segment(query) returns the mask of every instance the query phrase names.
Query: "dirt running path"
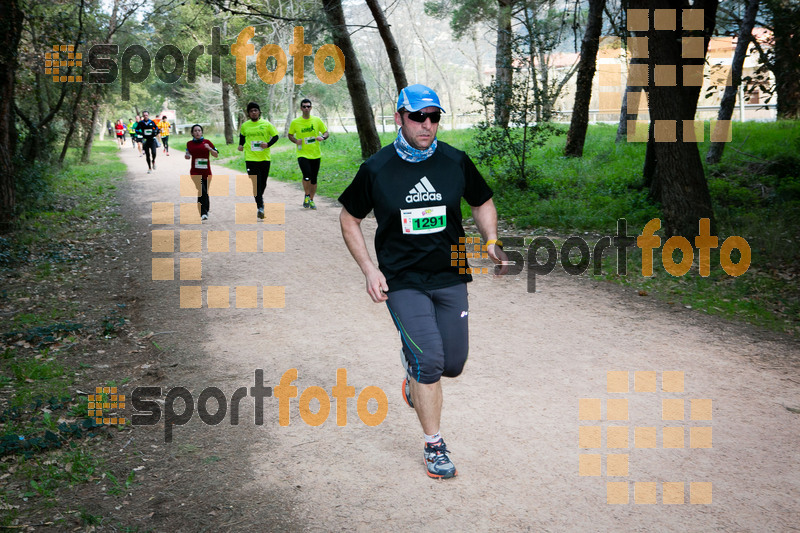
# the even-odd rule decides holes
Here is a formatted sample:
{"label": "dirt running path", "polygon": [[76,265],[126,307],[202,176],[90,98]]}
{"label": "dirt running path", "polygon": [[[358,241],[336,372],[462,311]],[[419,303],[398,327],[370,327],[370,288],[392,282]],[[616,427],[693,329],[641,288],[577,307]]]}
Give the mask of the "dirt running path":
{"label": "dirt running path", "polygon": [[[786,408],[800,408],[800,346],[794,341],[658,304],[622,290],[560,275],[537,279],[538,293],[527,294],[525,280],[480,276],[470,285],[471,355],[462,377],[446,381],[443,431],[460,473],[456,479],[437,483],[423,473],[421,432],[414,413],[400,398],[399,342],[385,306],[372,304],[363,289],[363,278],[340,238],[337,205],[320,197],[317,212],[302,209],[300,187],[269,180],[265,201],[285,204],[285,224],[234,224],[234,202],[252,203],[252,197],[212,197],[210,220],[202,225],[150,226],[152,202],[192,202],[179,196],[179,175],[189,168],[178,147],[168,159],[159,153],[157,173],[146,175],[145,163],[128,147],[122,157],[129,166],[131,202],[126,208],[139,231],[143,266],[153,257],[202,258],[202,281],[182,284],[209,286],[285,286],[285,307],[278,309],[236,309],[234,289],[227,309],[179,309],[179,280],[151,282],[149,268],[142,268],[143,322],[184,355],[196,398],[200,387],[217,386],[230,398],[236,388],[253,386],[255,369],[263,369],[265,385],[275,387],[285,370],[296,368],[298,391],[317,385],[331,394],[340,367],[358,395],[366,386],[377,386],[388,395],[388,413],[382,424],[369,428],[358,418],[355,398],[348,401],[346,427],[337,427],[335,402],[326,423],[314,428],[300,419],[297,398],[292,398],[289,427],[278,425],[278,399],[265,399],[263,426],[253,425],[252,398],[241,400],[241,425],[204,426],[197,418],[174,430],[173,450],[182,440],[207,434],[216,454],[235,455],[236,469],[208,469],[212,484],[239,489],[229,505],[252,509],[269,504],[276,508],[275,523],[265,523],[263,514],[243,512],[232,530],[297,530],[596,531],[788,531],[800,528],[800,416]],[[285,253],[206,253],[206,231],[228,231],[233,251],[235,231],[285,231]],[[174,254],[154,254],[148,248],[151,229],[202,230],[204,253],[180,253],[177,235]],[[608,371],[627,372],[628,393],[606,392]],[[580,399],[600,399],[583,403],[588,418],[599,404],[603,420],[579,420]],[[663,372],[683,372],[683,391],[664,392],[674,375]],[[692,399],[711,399],[711,420],[696,420],[708,405]],[[375,224],[371,218],[364,223],[370,243]],[[579,476],[582,453],[586,472],[603,475]],[[607,504],[609,494],[629,503]],[[639,386],[656,391],[635,392],[634,375]],[[675,420],[661,420],[664,406]],[[689,503],[711,497],[711,504]]]}

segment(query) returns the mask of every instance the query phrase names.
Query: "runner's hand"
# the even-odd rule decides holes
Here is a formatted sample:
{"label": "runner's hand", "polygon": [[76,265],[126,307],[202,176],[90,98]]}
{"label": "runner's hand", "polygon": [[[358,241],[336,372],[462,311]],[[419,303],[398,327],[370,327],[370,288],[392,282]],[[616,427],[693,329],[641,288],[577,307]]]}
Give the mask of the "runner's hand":
{"label": "runner's hand", "polygon": [[380,303],[386,301],[389,297],[384,293],[388,292],[388,286],[385,277],[380,271],[376,269],[375,272],[366,276],[366,288],[367,292],[375,304],[376,303]]}
{"label": "runner's hand", "polygon": [[495,275],[504,275],[507,273],[509,265],[503,263],[508,263],[508,258],[504,251],[495,242],[487,247],[487,252],[491,260],[497,265],[501,265],[499,269],[495,271]]}

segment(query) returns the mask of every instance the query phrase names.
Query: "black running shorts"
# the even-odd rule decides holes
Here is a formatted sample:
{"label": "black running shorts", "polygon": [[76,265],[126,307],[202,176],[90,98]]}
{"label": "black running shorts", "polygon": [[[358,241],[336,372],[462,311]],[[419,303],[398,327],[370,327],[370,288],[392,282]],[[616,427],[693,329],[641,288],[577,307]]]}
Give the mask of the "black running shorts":
{"label": "black running shorts", "polygon": [[320,168],[321,159],[310,159],[302,157],[298,157],[298,163],[302,173],[304,181],[308,181],[313,185],[317,184],[319,170]]}

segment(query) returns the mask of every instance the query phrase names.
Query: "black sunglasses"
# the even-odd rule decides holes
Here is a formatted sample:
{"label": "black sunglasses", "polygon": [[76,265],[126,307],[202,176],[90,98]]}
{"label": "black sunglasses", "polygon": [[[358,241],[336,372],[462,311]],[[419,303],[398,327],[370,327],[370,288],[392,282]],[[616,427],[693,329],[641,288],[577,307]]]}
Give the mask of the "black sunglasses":
{"label": "black sunglasses", "polygon": [[309,104],[308,105],[304,104],[300,106],[303,108],[310,108],[313,106]]}
{"label": "black sunglasses", "polygon": [[428,112],[416,111],[414,112],[407,112],[407,115],[410,120],[420,123],[424,123],[428,117],[433,124],[439,123],[441,118],[441,111]]}

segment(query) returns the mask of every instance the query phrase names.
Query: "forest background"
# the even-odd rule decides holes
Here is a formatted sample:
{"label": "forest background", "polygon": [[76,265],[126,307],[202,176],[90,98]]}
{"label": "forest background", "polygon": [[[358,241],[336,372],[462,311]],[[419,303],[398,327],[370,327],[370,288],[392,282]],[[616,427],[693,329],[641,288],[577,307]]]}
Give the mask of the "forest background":
{"label": "forest background", "polygon": [[[661,219],[663,239],[681,235],[691,244],[705,218],[721,244],[730,235],[743,236],[750,244],[751,264],[746,276],[731,276],[717,267],[706,277],[677,249],[673,262],[692,264],[689,276],[676,277],[662,271],[651,278],[612,275],[610,266],[598,274],[687,305],[738,317],[790,331],[796,329],[800,308],[795,287],[800,196],[797,121],[800,111],[800,7],[786,0],[719,2],[699,0],[687,5],[664,1],[512,1],[460,0],[375,2],[307,1],[276,2],[176,1],[42,2],[14,1],[4,27],[0,167],[0,198],[6,263],[25,255],[18,232],[31,230],[26,220],[53,207],[51,179],[68,170],[71,149],[81,163],[91,162],[94,143],[107,135],[106,125],[150,110],[151,116],[174,112],[175,144],[191,123],[205,124],[207,136],[233,148],[247,101],[260,101],[264,115],[285,134],[302,98],[308,98],[336,134],[328,145],[321,191],[334,197],[363,160],[392,138],[395,128],[392,116],[398,88],[420,81],[437,89],[447,110],[440,134],[471,153],[496,190],[498,208],[507,232],[522,235],[521,254],[536,235],[583,232],[612,236],[620,218],[637,231],[653,218]],[[590,107],[597,108],[598,66],[611,50],[621,55],[624,73],[620,113],[607,123],[589,126]],[[315,71],[315,52],[331,42],[343,52],[344,75],[335,83],[323,83]],[[735,43],[722,84],[710,72],[709,42],[727,36]],[[109,45],[116,64],[111,83],[93,83],[100,63],[90,64],[90,49]],[[60,66],[61,81],[54,81],[45,59],[55,46],[72,46],[84,61]],[[766,122],[730,122],[736,108],[757,94],[762,108],[772,109]],[[244,84],[231,51],[243,29],[255,28]],[[307,45],[300,84],[293,48],[300,27]],[[703,121],[698,107],[714,103],[717,121]],[[276,161],[275,175],[291,177],[291,165]],[[672,65],[673,83],[659,82],[665,65]],[[259,62],[271,72],[286,70],[267,84]],[[323,68],[335,72],[336,58],[326,57]],[[719,250],[712,250],[711,265],[719,265]],[[262,49],[275,52],[272,57],[257,56]],[[691,82],[699,66],[704,79]],[[84,74],[82,83],[65,81]],[[736,248],[731,260],[743,260]]]}

